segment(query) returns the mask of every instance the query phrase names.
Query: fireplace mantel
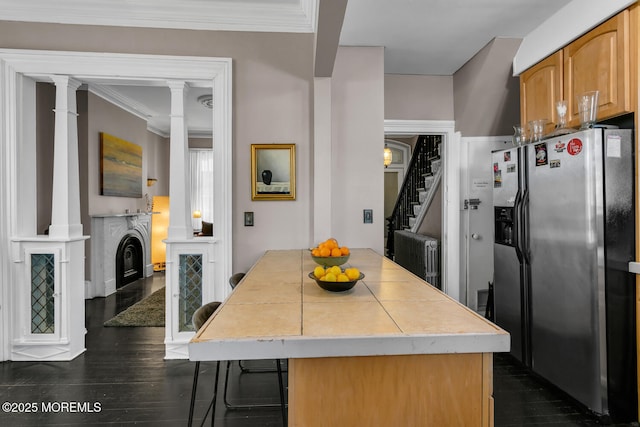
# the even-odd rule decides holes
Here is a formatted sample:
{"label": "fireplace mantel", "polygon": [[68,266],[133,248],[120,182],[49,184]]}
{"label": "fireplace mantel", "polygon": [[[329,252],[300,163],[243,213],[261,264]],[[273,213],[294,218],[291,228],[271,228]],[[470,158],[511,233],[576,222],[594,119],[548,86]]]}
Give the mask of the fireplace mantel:
{"label": "fireplace mantel", "polygon": [[116,291],[116,254],[119,243],[126,236],[132,235],[138,238],[142,245],[144,257],[144,276],[149,278],[153,273],[153,265],[151,261],[151,247],[150,243],[151,227],[151,213],[141,212],[139,213],[127,213],[99,214],[91,216],[91,285],[86,291],[86,298],[100,297],[108,296]]}

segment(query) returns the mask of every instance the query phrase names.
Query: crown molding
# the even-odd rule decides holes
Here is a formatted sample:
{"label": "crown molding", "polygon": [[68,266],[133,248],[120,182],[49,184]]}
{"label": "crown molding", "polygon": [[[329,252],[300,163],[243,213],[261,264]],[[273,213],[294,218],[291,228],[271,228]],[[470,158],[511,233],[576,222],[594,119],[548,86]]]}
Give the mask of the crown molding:
{"label": "crown molding", "polygon": [[[154,122],[153,118],[160,116],[160,113],[153,111],[146,106],[138,102],[131,98],[125,96],[107,86],[92,83],[88,85],[87,89],[90,92],[119,108],[145,121],[147,125],[147,130],[161,137],[166,138],[170,138],[170,129],[160,123]],[[212,129],[208,128],[188,128],[188,138],[212,138]]]}
{"label": "crown molding", "polygon": [[188,131],[188,136],[189,138],[200,139],[212,139],[212,130],[210,129],[203,129],[195,128],[191,129],[191,127]]}
{"label": "crown molding", "polygon": [[128,97],[127,97],[107,86],[95,84],[89,84],[88,87],[89,92],[90,92],[123,110],[131,114],[148,122],[149,119],[158,114],[158,113],[150,110],[144,105]]}
{"label": "crown molding", "polygon": [[404,134],[413,134],[420,133],[425,134],[442,133],[453,134],[455,127],[455,121],[443,120],[404,120],[386,119],[384,122],[384,130],[385,134],[395,134],[399,135]]}
{"label": "crown molding", "polygon": [[170,133],[166,131],[166,130],[156,126],[151,125],[148,121],[147,123],[147,129],[148,131],[157,135],[163,138],[170,138]]}
{"label": "crown molding", "polygon": [[317,0],[260,0],[236,2],[212,0],[207,1],[195,0],[183,0],[179,2],[172,0],[139,0],[123,3],[110,0],[61,0],[54,2],[47,0],[2,0],[2,20],[15,21],[87,25],[94,25],[201,30],[275,32],[310,33],[315,32],[316,20]]}

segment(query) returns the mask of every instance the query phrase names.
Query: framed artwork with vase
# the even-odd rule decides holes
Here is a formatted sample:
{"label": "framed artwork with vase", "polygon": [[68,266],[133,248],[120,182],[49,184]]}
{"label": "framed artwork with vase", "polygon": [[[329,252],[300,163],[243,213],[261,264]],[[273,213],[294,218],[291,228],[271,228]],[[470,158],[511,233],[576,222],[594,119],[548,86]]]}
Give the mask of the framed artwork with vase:
{"label": "framed artwork with vase", "polygon": [[251,144],[251,172],[252,200],[295,200],[295,144]]}

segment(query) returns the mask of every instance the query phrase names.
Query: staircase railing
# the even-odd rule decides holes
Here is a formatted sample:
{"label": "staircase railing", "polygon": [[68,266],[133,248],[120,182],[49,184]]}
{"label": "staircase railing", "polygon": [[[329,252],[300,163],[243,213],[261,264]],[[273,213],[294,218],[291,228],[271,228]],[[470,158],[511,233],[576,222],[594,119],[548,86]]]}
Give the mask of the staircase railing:
{"label": "staircase railing", "polygon": [[418,140],[415,147],[401,188],[398,195],[392,214],[387,218],[387,235],[386,256],[393,259],[394,253],[394,231],[410,228],[409,223],[409,218],[413,213],[413,206],[419,203],[420,191],[424,190],[425,184],[424,177],[432,174],[431,164],[431,160],[439,158],[438,149],[442,139],[442,135],[421,135]]}

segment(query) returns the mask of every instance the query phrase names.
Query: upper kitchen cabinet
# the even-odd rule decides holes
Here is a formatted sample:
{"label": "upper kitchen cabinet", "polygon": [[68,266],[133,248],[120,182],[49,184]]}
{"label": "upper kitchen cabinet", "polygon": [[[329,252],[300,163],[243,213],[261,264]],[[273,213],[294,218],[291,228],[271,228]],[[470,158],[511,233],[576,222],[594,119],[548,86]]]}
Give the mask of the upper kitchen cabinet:
{"label": "upper kitchen cabinet", "polygon": [[521,118],[524,127],[530,120],[547,119],[545,133],[552,131],[557,123],[556,101],[567,100],[567,125],[571,127],[580,127],[576,106],[576,96],[584,92],[599,90],[599,102],[597,120],[602,120],[632,111],[631,100],[630,71],[630,11],[625,10],[582,36],[560,50],[520,74]]}
{"label": "upper kitchen cabinet", "polygon": [[569,126],[580,126],[576,104],[576,96],[587,91],[599,90],[599,94],[597,120],[601,120],[622,114],[631,111],[630,98],[629,69],[630,54],[629,11],[625,10],[568,45],[563,51],[564,57],[564,97],[567,101]]}
{"label": "upper kitchen cabinet", "polygon": [[562,77],[563,57],[563,51],[558,51],[522,73],[520,77],[520,91],[521,113],[522,126],[526,128],[529,121],[542,119],[547,120],[544,133],[547,133],[555,127],[557,116],[555,108],[556,101],[563,99],[563,81]]}

